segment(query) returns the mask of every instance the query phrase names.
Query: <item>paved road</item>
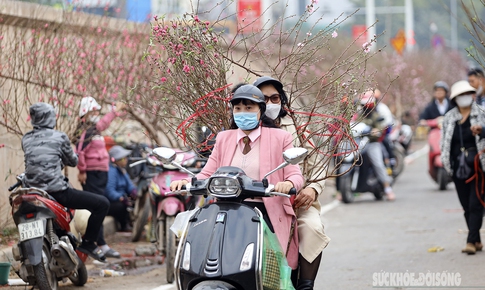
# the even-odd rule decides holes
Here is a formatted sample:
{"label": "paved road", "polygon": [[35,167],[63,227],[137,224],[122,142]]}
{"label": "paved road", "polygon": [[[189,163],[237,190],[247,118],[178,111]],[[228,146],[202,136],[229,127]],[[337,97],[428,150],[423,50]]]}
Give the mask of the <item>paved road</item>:
{"label": "paved road", "polygon": [[[412,289],[419,287],[373,287],[373,282],[391,281],[385,278],[395,278],[399,275],[408,277],[413,274],[416,278],[423,272],[425,278],[436,280],[438,274],[446,273],[447,277],[459,278],[450,282],[461,282],[446,289],[485,289],[485,277],[484,273],[485,253],[480,252],[473,256],[462,255],[461,248],[465,245],[466,235],[466,228],[461,208],[452,184],[447,191],[440,192],[427,174],[426,156],[422,156],[407,166],[394,187],[397,197],[396,202],[374,201],[371,194],[363,194],[351,205],[331,203],[324,207],[325,212],[322,218],[328,235],[333,239],[325,252],[315,287],[316,290],[331,289]],[[160,290],[175,289],[174,285],[164,285],[165,264],[143,274],[112,278],[91,277],[89,282],[83,289],[115,289],[119,290],[140,289],[156,289]],[[428,252],[428,249],[437,246],[445,249],[439,252]],[[61,289],[74,289],[78,287],[66,286]]]}
{"label": "paved road", "polygon": [[[382,272],[395,273],[403,276],[407,272],[418,277],[419,273],[428,274],[424,278],[432,279],[431,273],[435,275],[433,280],[437,279],[437,273],[447,272],[455,278],[461,278],[459,287],[451,287],[451,289],[485,289],[485,279],[483,268],[485,260],[485,253],[480,252],[473,256],[468,256],[460,252],[466,241],[466,227],[462,211],[452,183],[447,191],[438,191],[436,185],[427,174],[427,163],[426,156],[421,156],[408,166],[394,187],[397,198],[396,202],[374,201],[370,194],[360,196],[353,205],[341,204],[322,216],[328,235],[333,239],[324,254],[315,289],[373,289],[374,278],[387,277]],[[442,252],[428,252],[428,249],[437,246],[444,248]],[[390,289],[411,289],[408,287],[386,287]]]}

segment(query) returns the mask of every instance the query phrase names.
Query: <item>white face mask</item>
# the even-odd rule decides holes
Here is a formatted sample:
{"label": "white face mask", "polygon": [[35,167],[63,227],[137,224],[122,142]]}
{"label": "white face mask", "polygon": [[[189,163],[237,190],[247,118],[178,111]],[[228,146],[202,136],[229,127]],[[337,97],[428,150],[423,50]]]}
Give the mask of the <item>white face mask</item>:
{"label": "white face mask", "polygon": [[473,101],[473,95],[462,95],[456,97],[456,102],[458,106],[458,107],[463,108],[470,107]]}
{"label": "white face mask", "polygon": [[100,120],[100,116],[98,114],[97,116],[93,116],[89,117],[90,122],[95,123],[96,123]]}
{"label": "white face mask", "polygon": [[279,104],[267,104],[266,107],[265,115],[272,120],[275,120],[279,115],[281,109],[281,105]]}

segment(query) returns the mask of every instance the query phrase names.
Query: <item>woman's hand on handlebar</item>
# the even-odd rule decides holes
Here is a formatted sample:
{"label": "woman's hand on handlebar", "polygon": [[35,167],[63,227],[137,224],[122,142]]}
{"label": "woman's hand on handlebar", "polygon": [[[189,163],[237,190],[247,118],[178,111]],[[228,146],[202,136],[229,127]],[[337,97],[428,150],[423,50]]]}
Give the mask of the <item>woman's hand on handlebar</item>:
{"label": "woman's hand on handlebar", "polygon": [[183,179],[182,180],[172,181],[170,185],[170,190],[173,191],[177,191],[181,190],[183,186],[185,186],[188,182],[187,180]]}
{"label": "woman's hand on handlebar", "polygon": [[279,182],[275,185],[274,190],[276,192],[278,192],[288,194],[290,190],[294,187],[293,183],[290,181],[285,181],[283,182]]}

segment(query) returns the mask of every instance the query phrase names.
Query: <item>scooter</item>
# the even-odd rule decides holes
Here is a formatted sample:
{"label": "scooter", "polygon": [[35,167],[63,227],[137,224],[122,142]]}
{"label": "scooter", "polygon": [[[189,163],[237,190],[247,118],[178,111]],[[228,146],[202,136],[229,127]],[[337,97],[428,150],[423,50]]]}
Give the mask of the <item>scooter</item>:
{"label": "scooter", "polygon": [[432,179],[438,184],[439,190],[446,190],[448,185],[452,180],[444,168],[441,159],[440,143],[441,135],[441,125],[442,117],[438,117],[440,118],[430,120],[426,120],[427,125],[430,129],[428,136],[428,144],[429,148],[428,159],[428,171]]}
{"label": "scooter", "polygon": [[[195,210],[190,216],[182,231],[174,265],[175,273],[175,279],[178,289],[190,290],[215,289],[254,289],[258,290],[267,289],[270,278],[270,269],[276,270],[276,289],[292,289],[291,282],[291,269],[287,266],[285,257],[281,249],[278,254],[270,250],[270,245],[264,234],[264,222],[261,212],[256,208],[252,208],[242,203],[246,198],[278,196],[291,197],[288,195],[272,191],[275,187],[268,183],[267,176],[280,169],[290,164],[297,164],[307,156],[307,150],[303,148],[293,148],[284,152],[284,158],[285,162],[267,174],[262,181],[254,181],[239,168],[228,166],[219,168],[210,178],[198,181],[195,175],[174,161],[176,154],[171,148],[157,148],[152,151],[165,164],[169,163],[192,176],[191,183],[187,184],[184,189],[170,194],[188,194],[194,196],[204,196],[209,195],[218,199],[215,202]],[[283,266],[269,262],[279,259]],[[270,232],[270,237],[277,238]]]}
{"label": "scooter", "polygon": [[53,290],[58,288],[58,281],[70,279],[75,286],[82,286],[87,282],[88,274],[84,263],[87,259],[87,255],[76,250],[80,242],[69,230],[69,224],[73,218],[75,211],[66,208],[58,203],[46,192],[40,189],[19,187],[23,185],[24,174],[17,176],[18,182],[7,190],[12,191],[9,197],[13,218],[19,232],[19,242],[11,248],[14,259],[21,262],[21,266],[17,274],[22,280],[43,290]]}
{"label": "scooter", "polygon": [[147,145],[134,143],[127,147],[128,149],[132,150],[132,153],[128,159],[129,161],[126,168],[133,182],[137,187],[137,195],[132,208],[130,208],[130,219],[132,223],[132,231],[131,242],[138,242],[149,219],[151,210],[151,206],[149,192],[149,187],[151,179],[163,171],[159,163],[156,159],[149,156],[151,150]]}
{"label": "scooter", "polygon": [[338,165],[336,183],[337,190],[341,193],[343,203],[352,203],[355,197],[354,193],[361,193],[370,192],[374,194],[376,200],[381,200],[385,195],[383,185],[378,181],[368,157],[367,156],[367,150],[366,146],[369,141],[368,135],[370,134],[371,128],[363,123],[359,123],[354,126],[353,133],[354,142],[358,145],[358,149],[348,150],[354,146],[342,144],[341,150],[345,150],[346,154],[344,155],[337,161]]}
{"label": "scooter", "polygon": [[[169,230],[172,225],[177,214],[186,210],[195,208],[200,198],[191,196],[186,197],[172,194],[165,194],[170,191],[170,183],[174,180],[186,179],[191,177],[187,173],[174,166],[167,164],[163,164],[158,160],[152,154],[148,154],[146,159],[132,164],[134,166],[143,162],[146,164],[160,169],[157,174],[153,176],[149,182],[148,191],[148,198],[150,203],[152,218],[149,235],[152,242],[156,243],[158,252],[164,257],[164,262],[171,266],[174,263],[177,241],[174,234]],[[191,166],[200,160],[193,151],[185,152],[178,150],[176,161],[185,168],[192,168],[191,172],[198,171]],[[174,280],[174,273],[172,267],[167,267],[167,282],[171,284]]]}

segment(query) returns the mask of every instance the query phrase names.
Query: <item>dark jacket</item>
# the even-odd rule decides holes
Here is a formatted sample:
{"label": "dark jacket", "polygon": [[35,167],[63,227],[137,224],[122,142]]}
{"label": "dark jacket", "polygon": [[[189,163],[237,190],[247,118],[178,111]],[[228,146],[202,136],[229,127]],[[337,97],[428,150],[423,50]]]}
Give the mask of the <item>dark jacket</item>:
{"label": "dark jacket", "polygon": [[115,201],[119,201],[120,197],[127,196],[136,188],[131,181],[127,173],[123,172],[121,168],[113,164],[109,165],[108,179],[107,186],[106,185],[105,195],[111,202]]}
{"label": "dark jacket", "polygon": [[[364,118],[363,118],[361,122],[374,129],[377,129],[382,132],[386,129],[385,119],[375,110],[372,110],[370,113],[366,113]],[[368,134],[369,142],[376,142],[380,141],[381,137],[372,135]]]}
{"label": "dark jacket", "polygon": [[30,107],[31,122],[34,128],[33,130],[25,134],[22,139],[22,148],[24,152],[25,168],[25,180],[26,186],[39,188],[48,192],[53,192],[62,191],[68,188],[69,184],[62,174],[62,170],[64,166],[69,166],[73,167],[77,165],[78,158],[72,149],[70,143],[68,136],[64,133],[53,129],[56,124],[56,114],[54,108],[50,105],[46,103],[36,103]]}
{"label": "dark jacket", "polygon": [[[436,104],[436,103],[434,98],[426,107],[419,117],[420,120],[432,120],[444,115],[440,113]],[[451,103],[449,99],[447,99],[448,101],[448,106],[446,109],[445,114],[451,109]]]}

